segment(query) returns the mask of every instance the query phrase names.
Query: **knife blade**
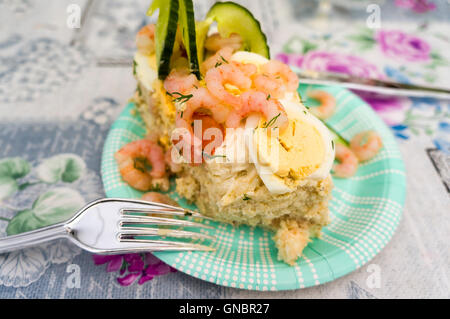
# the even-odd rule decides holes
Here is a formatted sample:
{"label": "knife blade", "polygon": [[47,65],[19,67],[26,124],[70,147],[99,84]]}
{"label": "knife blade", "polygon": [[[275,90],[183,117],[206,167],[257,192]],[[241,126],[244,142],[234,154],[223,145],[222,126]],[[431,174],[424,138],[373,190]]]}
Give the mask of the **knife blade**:
{"label": "knife blade", "polygon": [[329,72],[308,70],[292,67],[293,71],[297,74],[300,80],[300,83],[308,84],[331,85],[338,85],[350,89],[374,92],[387,95],[407,96],[416,97],[431,97],[441,99],[450,99],[450,90],[443,88],[402,83],[387,80],[383,80],[371,78],[363,78],[351,75],[340,73]]}

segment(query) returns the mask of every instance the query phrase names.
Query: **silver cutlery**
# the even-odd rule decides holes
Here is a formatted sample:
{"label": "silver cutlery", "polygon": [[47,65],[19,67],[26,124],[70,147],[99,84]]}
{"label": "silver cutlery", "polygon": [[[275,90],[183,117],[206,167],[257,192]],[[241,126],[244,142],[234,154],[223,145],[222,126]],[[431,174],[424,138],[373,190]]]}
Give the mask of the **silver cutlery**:
{"label": "silver cutlery", "polygon": [[307,84],[332,85],[338,85],[350,89],[374,92],[387,95],[395,95],[417,97],[429,97],[441,99],[450,99],[450,90],[443,88],[433,87],[402,83],[392,81],[358,77],[341,73],[306,70],[293,67],[292,68],[298,76],[300,80],[300,83]]}
{"label": "silver cutlery", "polygon": [[[210,241],[215,239],[205,231],[214,227],[199,222],[195,219],[210,219],[197,212],[178,207],[152,202],[138,200],[105,198],[90,203],[81,209],[68,221],[20,234],[6,237],[0,239],[0,253],[21,249],[59,238],[67,238],[81,248],[90,252],[98,254],[119,254],[131,252],[158,251],[190,251],[194,250],[207,251],[215,250],[209,246],[201,244],[205,241]],[[192,241],[172,240],[167,240],[167,237],[182,239],[189,239]],[[179,228],[192,228],[190,231]]]}

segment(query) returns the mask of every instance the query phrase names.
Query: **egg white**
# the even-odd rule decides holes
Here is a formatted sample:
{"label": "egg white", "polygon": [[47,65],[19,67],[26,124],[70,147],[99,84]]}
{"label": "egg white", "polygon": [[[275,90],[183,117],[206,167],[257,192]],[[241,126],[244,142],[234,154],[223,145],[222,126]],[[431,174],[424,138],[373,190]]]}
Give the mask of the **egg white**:
{"label": "egg white", "polygon": [[158,78],[157,70],[151,67],[150,62],[150,56],[146,54],[140,52],[136,52],[134,58],[136,76],[140,84],[144,86],[148,91],[153,91],[153,85],[154,81]]}

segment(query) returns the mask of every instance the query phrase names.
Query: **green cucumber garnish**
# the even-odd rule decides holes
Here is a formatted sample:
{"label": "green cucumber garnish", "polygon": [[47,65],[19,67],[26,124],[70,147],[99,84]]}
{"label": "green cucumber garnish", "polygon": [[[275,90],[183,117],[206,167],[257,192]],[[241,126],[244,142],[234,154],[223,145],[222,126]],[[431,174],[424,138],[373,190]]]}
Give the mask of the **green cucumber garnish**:
{"label": "green cucumber garnish", "polygon": [[213,21],[212,19],[205,19],[207,20],[200,21],[196,21],[196,33],[197,39],[196,43],[197,43],[198,58],[200,63],[203,62],[204,58],[204,43],[207,36],[208,31]]}
{"label": "green cucumber garnish", "polygon": [[160,79],[164,79],[170,72],[170,62],[176,37],[179,8],[179,0],[154,0],[147,12],[147,15],[152,15],[159,8],[159,16],[156,25],[155,35],[156,49],[156,56],[158,71],[158,75]]}
{"label": "green cucumber garnish", "polygon": [[233,33],[237,33],[243,38],[245,50],[259,54],[270,59],[270,55],[266,37],[261,29],[260,24],[248,10],[240,5],[233,2],[220,2],[213,5],[209,11],[205,20],[200,22],[195,22],[193,4],[192,0],[154,0],[147,12],[147,15],[151,15],[159,8],[159,15],[155,32],[156,50],[156,56],[159,78],[164,80],[170,71],[170,64],[176,39],[178,25],[180,26],[181,36],[188,58],[191,72],[200,78],[199,63],[203,61],[204,42],[211,23],[216,21],[219,33],[223,37],[228,37]]}
{"label": "green cucumber garnish", "polygon": [[185,49],[188,56],[189,64],[191,72],[197,76],[200,80],[200,74],[196,40],[196,25],[194,15],[194,9],[192,0],[179,0],[179,22],[181,30],[182,38]]}
{"label": "green cucumber garnish", "polygon": [[229,37],[233,32],[238,34],[244,39],[244,49],[248,51],[256,53],[270,59],[270,54],[266,36],[262,31],[259,21],[255,19],[251,12],[244,7],[234,2],[218,2],[211,7],[206,17],[206,21],[216,21],[218,30],[222,37]]}

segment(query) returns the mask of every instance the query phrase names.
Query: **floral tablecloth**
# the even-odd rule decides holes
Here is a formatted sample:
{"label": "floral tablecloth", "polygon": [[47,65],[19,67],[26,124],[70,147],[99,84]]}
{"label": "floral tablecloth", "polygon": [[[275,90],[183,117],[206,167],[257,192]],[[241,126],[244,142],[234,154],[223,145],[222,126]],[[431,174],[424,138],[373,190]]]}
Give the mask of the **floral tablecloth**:
{"label": "floral tablecloth", "polygon": [[[110,125],[136,88],[131,69],[135,32],[150,20],[144,13],[149,1],[89,0],[68,1],[0,0],[0,161],[0,236],[12,235],[54,223],[66,218],[86,202],[104,196],[100,174],[100,159],[102,146]],[[449,198],[450,184],[450,102],[428,98],[408,98],[356,92],[371,105],[392,129],[396,136],[405,161],[408,181],[407,198],[403,219],[390,244],[368,264],[351,274],[324,285],[297,291],[260,293],[216,286],[175,271],[150,254],[105,257],[93,256],[62,240],[21,251],[0,255],[0,298],[149,298],[182,297],[186,298],[241,297],[319,298],[450,297]],[[417,1],[409,0],[381,1],[340,1],[331,8],[325,0],[317,14],[315,1],[239,1],[250,8],[261,21],[271,46],[272,56],[294,66],[450,88],[450,4],[446,1]],[[78,7],[81,15],[81,28],[69,28],[68,23]],[[196,1],[196,12],[200,17],[214,1]],[[368,28],[368,17],[379,8],[379,24]]]}

